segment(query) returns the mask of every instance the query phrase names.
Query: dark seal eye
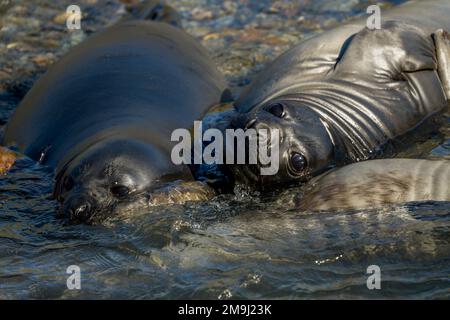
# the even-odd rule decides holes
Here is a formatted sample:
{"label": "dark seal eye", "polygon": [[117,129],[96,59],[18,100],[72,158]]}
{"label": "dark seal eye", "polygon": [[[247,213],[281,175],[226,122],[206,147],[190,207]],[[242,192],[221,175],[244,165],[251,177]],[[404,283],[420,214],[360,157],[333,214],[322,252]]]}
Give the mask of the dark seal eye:
{"label": "dark seal eye", "polygon": [[275,116],[279,118],[283,118],[285,115],[284,106],[280,103],[274,103],[270,105],[269,106],[267,109],[268,112]]}
{"label": "dark seal eye", "polygon": [[69,191],[73,188],[74,184],[74,181],[72,177],[68,176],[67,176],[64,178],[63,185],[65,191]]}
{"label": "dark seal eye", "polygon": [[130,192],[130,190],[128,187],[121,185],[116,185],[112,187],[111,187],[110,191],[115,197],[120,198],[127,196]]}
{"label": "dark seal eye", "polygon": [[299,172],[301,172],[306,168],[307,164],[305,157],[299,153],[292,153],[290,163],[291,161],[291,165],[294,171]]}

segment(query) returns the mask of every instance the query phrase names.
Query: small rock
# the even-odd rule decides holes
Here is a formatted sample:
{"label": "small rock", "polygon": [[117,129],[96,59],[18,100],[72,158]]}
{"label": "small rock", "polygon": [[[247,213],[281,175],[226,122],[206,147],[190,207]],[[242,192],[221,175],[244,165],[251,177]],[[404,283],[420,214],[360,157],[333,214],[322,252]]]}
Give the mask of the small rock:
{"label": "small rock", "polygon": [[222,34],[218,33],[212,33],[205,35],[203,38],[204,41],[207,41],[219,39],[222,37]]}
{"label": "small rock", "polygon": [[359,0],[342,0],[340,1],[332,1],[326,2],[319,4],[318,9],[324,11],[331,11],[346,12],[350,12],[359,2]]}
{"label": "small rock", "polygon": [[0,174],[2,175],[7,173],[15,162],[17,158],[17,154],[16,153],[5,148],[0,146]]}
{"label": "small rock", "polygon": [[213,18],[214,16],[213,12],[208,10],[206,10],[199,8],[195,8],[192,12],[192,16],[194,19],[202,21],[203,20],[209,20]]}
{"label": "small rock", "polygon": [[13,49],[21,44],[18,42],[15,42],[7,44],[6,48],[9,49]]}
{"label": "small rock", "polygon": [[41,54],[33,57],[32,60],[37,66],[41,67],[45,67],[49,65],[54,62],[54,55],[50,53],[43,55]]}
{"label": "small rock", "polygon": [[262,38],[263,32],[262,30],[253,28],[246,28],[239,38],[239,41],[250,42],[252,42],[260,40]]}
{"label": "small rock", "polygon": [[281,38],[274,35],[268,35],[268,36],[264,38],[264,43],[274,46],[276,46],[283,45],[287,43],[287,41]]}
{"label": "small rock", "polygon": [[138,0],[119,0],[119,2],[125,4],[125,5],[136,6],[140,4],[140,1]]}
{"label": "small rock", "polygon": [[66,24],[67,18],[70,16],[65,12],[59,14],[53,18],[53,22],[56,24]]}
{"label": "small rock", "polygon": [[224,1],[223,6],[224,10],[229,14],[236,12],[238,6],[236,2],[230,1]]}

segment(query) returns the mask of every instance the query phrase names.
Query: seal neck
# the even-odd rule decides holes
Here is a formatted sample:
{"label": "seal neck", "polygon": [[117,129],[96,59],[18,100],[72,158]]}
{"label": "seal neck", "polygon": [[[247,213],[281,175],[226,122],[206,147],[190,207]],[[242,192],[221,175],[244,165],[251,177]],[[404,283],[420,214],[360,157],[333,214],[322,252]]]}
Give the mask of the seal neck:
{"label": "seal neck", "polygon": [[345,144],[341,136],[332,125],[325,121],[319,114],[320,120],[325,128],[332,143],[333,147],[334,161],[333,165],[338,166],[344,165],[348,163],[351,159],[347,155]]}

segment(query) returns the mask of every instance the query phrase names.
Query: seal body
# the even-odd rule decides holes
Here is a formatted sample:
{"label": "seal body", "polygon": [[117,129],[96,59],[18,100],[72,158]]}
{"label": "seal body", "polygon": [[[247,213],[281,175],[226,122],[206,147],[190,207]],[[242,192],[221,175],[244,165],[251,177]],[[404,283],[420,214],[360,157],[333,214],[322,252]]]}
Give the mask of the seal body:
{"label": "seal body", "polygon": [[[307,180],[332,167],[383,156],[383,147],[390,141],[415,129],[427,119],[447,107],[446,90],[450,71],[444,61],[448,61],[448,51],[436,47],[433,35],[437,29],[450,29],[450,2],[446,0],[411,2],[387,12],[382,11],[382,29],[370,30],[366,28],[366,20],[362,19],[327,32],[307,40],[283,54],[264,70],[242,94],[234,105],[239,114],[232,125],[239,128],[280,129],[280,170],[275,176],[261,176],[249,166],[233,166],[236,178],[243,177],[243,181],[264,185],[288,181]],[[446,41],[438,41],[445,46]]]}
{"label": "seal body", "polygon": [[296,208],[303,210],[312,211],[373,208],[402,203],[426,201],[450,201],[450,160],[391,159],[377,159],[353,164],[327,172],[312,179],[302,189],[301,194],[296,200]]}
{"label": "seal body", "polygon": [[6,127],[3,144],[7,146],[16,145],[21,152],[55,169],[56,178],[55,195],[63,204],[64,211],[81,220],[90,220],[92,215],[101,216],[100,212],[110,212],[119,202],[134,201],[136,197],[150,192],[162,184],[179,179],[191,180],[192,176],[188,166],[174,166],[170,157],[172,147],[171,134],[177,128],[192,128],[194,120],[200,119],[210,106],[219,102],[226,85],[207,53],[191,36],[179,29],[164,23],[148,21],[130,21],[121,23],[93,36],[74,48],[46,73],[33,87],[21,103]]}

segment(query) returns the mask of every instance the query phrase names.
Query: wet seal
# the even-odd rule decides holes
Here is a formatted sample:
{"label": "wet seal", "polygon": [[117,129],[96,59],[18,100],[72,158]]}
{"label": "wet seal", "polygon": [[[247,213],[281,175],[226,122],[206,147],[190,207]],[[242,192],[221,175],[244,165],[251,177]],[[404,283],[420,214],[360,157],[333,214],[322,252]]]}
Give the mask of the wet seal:
{"label": "wet seal", "polygon": [[450,201],[450,160],[397,159],[380,159],[361,162],[338,168],[329,171],[310,180],[294,197],[294,206],[297,210],[306,211],[322,211],[353,210],[384,207],[415,202],[438,201]]}
{"label": "wet seal", "polygon": [[[135,20],[123,21],[93,36],[74,48],[40,78],[23,100],[8,123],[2,144],[6,146],[16,145],[19,151],[36,160],[55,169],[55,181],[54,194],[61,204],[61,212],[72,220],[90,223],[100,221],[116,212],[132,210],[137,206],[163,202],[161,198],[153,199],[151,195],[161,190],[163,194],[167,193],[167,185],[176,181],[193,181],[193,174],[188,166],[178,166],[172,163],[170,156],[172,147],[171,134],[176,128],[190,128],[195,120],[200,119],[210,106],[220,103],[226,84],[207,52],[195,39],[174,25],[177,20],[168,14],[165,6],[159,5],[155,11],[145,7],[144,18],[155,20],[161,15],[165,18],[159,21]],[[169,202],[176,201],[171,197]]]}
{"label": "wet seal", "polygon": [[381,29],[366,29],[364,18],[306,40],[283,54],[257,76],[234,104],[239,114],[231,124],[237,128],[259,128],[279,129],[281,139],[279,153],[280,170],[273,176],[258,175],[259,167],[252,165],[240,165],[230,166],[236,179],[246,184],[269,186],[273,184],[308,180],[333,167],[385,156],[385,147],[391,141],[409,134],[426,120],[441,113],[446,107],[449,96],[450,64],[450,41],[446,30],[450,30],[450,2],[444,0],[407,3],[383,14]]}

